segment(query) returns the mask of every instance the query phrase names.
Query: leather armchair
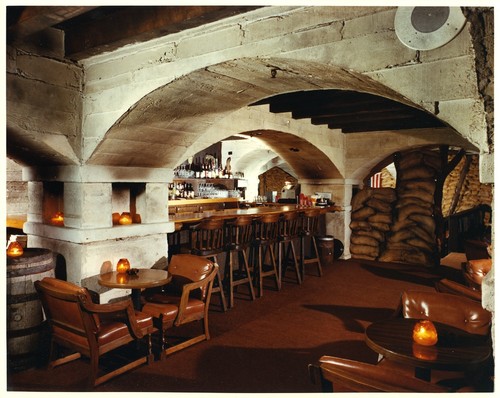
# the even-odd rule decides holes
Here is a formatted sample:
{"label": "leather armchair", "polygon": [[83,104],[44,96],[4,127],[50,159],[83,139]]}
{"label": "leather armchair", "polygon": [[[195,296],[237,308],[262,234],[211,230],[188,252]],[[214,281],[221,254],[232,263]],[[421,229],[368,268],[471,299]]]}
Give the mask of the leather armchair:
{"label": "leather armchair", "polygon": [[[323,392],[434,392],[450,392],[447,388],[418,379],[405,373],[399,372],[395,369],[389,372],[384,368],[377,365],[346,359],[330,356],[322,356],[316,369],[319,373]],[[310,365],[310,370],[314,369],[314,365]]]}
{"label": "leather armchair", "polygon": [[[33,283],[42,302],[43,309],[51,330],[51,345],[49,365],[55,367],[84,356],[90,358],[91,372],[89,379],[89,386],[96,386],[105,382],[110,379],[142,364],[150,362],[153,358],[152,354],[151,333],[155,332],[151,316],[134,310],[131,299],[111,304],[94,304],[87,289],[62,280],[47,277]],[[136,359],[113,371],[100,375],[99,368],[99,360],[103,355],[129,343],[147,338],[147,354]],[[56,358],[60,347],[72,350],[73,353],[61,358]]]}
{"label": "leather armchair", "polygon": [[435,287],[438,292],[443,293],[453,294],[469,298],[476,301],[481,302],[482,298],[482,293],[479,291],[449,279],[443,279],[435,283]]}
{"label": "leather armchair", "polygon": [[492,317],[490,312],[482,308],[481,304],[468,298],[450,294],[428,291],[416,291],[411,290],[403,292],[401,299],[395,314],[397,316],[402,316],[406,318],[427,319],[449,325],[470,333],[485,336],[490,334]]}
{"label": "leather armchair", "polygon": [[[466,297],[453,294],[429,291],[415,291],[409,290],[402,294],[394,316],[401,316],[406,318],[423,319],[429,319],[433,321],[449,325],[475,335],[479,338],[491,339],[491,332],[492,316],[490,312],[481,307],[481,303]],[[491,382],[492,364],[488,361],[479,367],[472,367],[467,371],[441,370],[432,370],[431,381],[450,388],[456,391],[488,391]],[[408,374],[413,374],[415,368],[405,366],[385,358],[378,364],[390,373],[395,369],[403,371]]]}
{"label": "leather armchair", "polygon": [[[208,324],[208,314],[213,282],[218,272],[219,266],[203,257],[189,254],[179,254],[173,256],[167,270],[172,277],[171,282],[165,286],[163,292],[146,291],[146,302],[142,309],[142,311],[154,317],[154,325],[161,330],[161,356],[170,354],[199,342],[210,339]],[[203,333],[185,341],[167,348],[166,332],[171,328],[203,319]]]}
{"label": "leather armchair", "polygon": [[463,272],[466,283],[472,288],[479,291],[481,290],[482,281],[484,277],[491,270],[492,264],[492,258],[482,258],[484,259],[468,260],[465,265],[464,272]]}

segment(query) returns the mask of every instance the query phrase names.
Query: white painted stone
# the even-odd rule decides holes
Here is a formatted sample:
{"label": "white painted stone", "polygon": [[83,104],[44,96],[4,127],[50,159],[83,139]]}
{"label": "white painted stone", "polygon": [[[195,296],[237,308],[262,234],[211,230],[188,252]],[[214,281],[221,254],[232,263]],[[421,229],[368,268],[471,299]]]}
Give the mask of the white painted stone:
{"label": "white painted stone", "polygon": [[479,153],[479,179],[481,183],[488,184],[494,184],[494,167],[495,169],[494,161],[494,157],[495,157],[494,153]]}

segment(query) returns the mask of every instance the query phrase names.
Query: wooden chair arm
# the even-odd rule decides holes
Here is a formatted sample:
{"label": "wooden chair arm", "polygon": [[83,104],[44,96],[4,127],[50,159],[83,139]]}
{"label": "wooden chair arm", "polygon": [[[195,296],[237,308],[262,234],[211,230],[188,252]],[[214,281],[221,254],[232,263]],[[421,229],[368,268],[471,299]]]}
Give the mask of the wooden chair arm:
{"label": "wooden chair arm", "polygon": [[[183,319],[183,315],[187,306],[190,292],[196,289],[206,286],[213,281],[217,273],[218,269],[218,265],[214,263],[214,266],[210,273],[203,279],[199,281],[194,282],[183,285],[181,297],[179,305],[179,309],[177,319]],[[209,299],[208,295],[212,292],[208,292],[206,300]]]}
{"label": "wooden chair arm", "polygon": [[130,298],[115,303],[97,304],[87,300],[88,296],[82,294],[80,297],[81,304],[85,311],[101,316],[113,317],[115,319],[124,322],[127,326],[132,336],[138,339],[144,337],[144,334],[138,326],[132,301]]}

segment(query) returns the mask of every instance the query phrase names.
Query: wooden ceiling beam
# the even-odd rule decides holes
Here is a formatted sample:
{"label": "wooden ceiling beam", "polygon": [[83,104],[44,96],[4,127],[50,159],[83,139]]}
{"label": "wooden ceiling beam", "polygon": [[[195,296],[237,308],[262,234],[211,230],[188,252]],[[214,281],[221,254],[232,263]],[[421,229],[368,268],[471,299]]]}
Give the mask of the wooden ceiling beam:
{"label": "wooden ceiling beam", "polygon": [[427,118],[423,118],[399,120],[377,121],[373,121],[357,123],[355,122],[343,125],[344,126],[339,127],[332,124],[328,124],[328,128],[333,129],[337,129],[341,128],[344,133],[372,132],[376,131],[397,130],[405,130],[425,128],[434,128],[445,127],[439,120],[428,117]]}
{"label": "wooden ceiling beam", "polygon": [[10,6],[7,9],[7,43],[13,43],[23,39],[69,19],[73,18],[96,8],[95,6],[30,6],[26,7]]}

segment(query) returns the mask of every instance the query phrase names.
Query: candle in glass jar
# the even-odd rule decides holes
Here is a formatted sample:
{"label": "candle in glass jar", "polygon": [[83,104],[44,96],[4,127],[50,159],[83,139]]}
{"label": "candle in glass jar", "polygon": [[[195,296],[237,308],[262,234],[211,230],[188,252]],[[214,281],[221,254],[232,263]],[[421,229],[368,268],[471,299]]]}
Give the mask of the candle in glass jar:
{"label": "candle in glass jar", "polygon": [[413,340],[417,343],[422,345],[429,346],[436,344],[438,340],[438,336],[437,331],[433,323],[429,320],[421,320],[416,323],[413,330]]}
{"label": "candle in glass jar", "polygon": [[130,263],[128,259],[124,258],[123,258],[118,261],[116,268],[117,273],[121,273],[119,274],[126,273],[130,268]]}
{"label": "candle in glass jar", "polygon": [[54,216],[54,217],[51,218],[51,224],[57,226],[64,226],[64,216],[62,212],[56,212]]}
{"label": "candle in glass jar", "polygon": [[118,221],[120,225],[128,225],[132,224],[132,218],[130,212],[123,212],[120,217]]}
{"label": "candle in glass jar", "polygon": [[11,241],[8,246],[6,252],[7,256],[12,258],[19,257],[23,255],[24,251],[21,244],[19,242],[15,241]]}

